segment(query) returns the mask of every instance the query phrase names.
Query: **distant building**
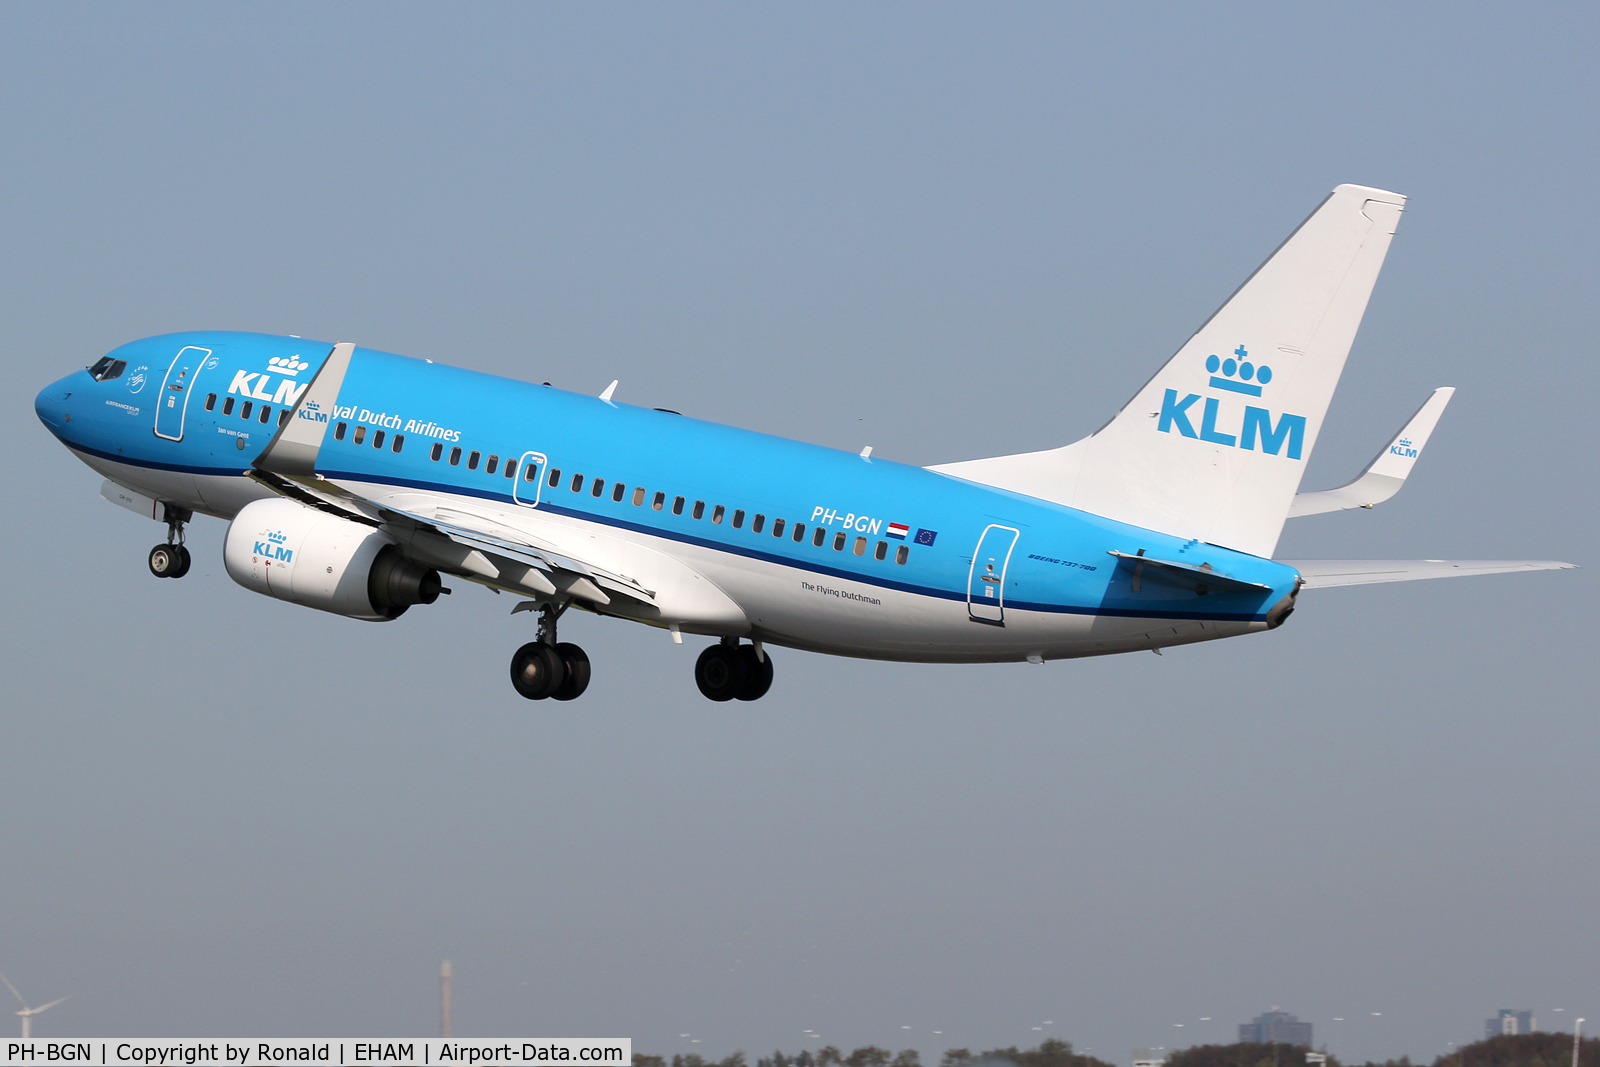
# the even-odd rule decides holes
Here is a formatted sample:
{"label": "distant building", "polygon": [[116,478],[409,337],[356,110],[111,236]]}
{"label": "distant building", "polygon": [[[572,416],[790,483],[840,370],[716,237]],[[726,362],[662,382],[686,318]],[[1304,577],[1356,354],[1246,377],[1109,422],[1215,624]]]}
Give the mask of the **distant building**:
{"label": "distant building", "polygon": [[1163,1067],[1165,1060],[1156,1051],[1148,1049],[1134,1049],[1133,1054],[1132,1067]]}
{"label": "distant building", "polygon": [[1275,1008],[1259,1016],[1253,1021],[1240,1025],[1238,1029],[1238,1040],[1242,1043],[1271,1043],[1312,1046],[1312,1023],[1301,1021],[1295,1016]]}
{"label": "distant building", "polygon": [[1529,1034],[1537,1031],[1536,1020],[1532,1011],[1528,1009],[1501,1009],[1496,1016],[1485,1020],[1485,1038],[1507,1035]]}

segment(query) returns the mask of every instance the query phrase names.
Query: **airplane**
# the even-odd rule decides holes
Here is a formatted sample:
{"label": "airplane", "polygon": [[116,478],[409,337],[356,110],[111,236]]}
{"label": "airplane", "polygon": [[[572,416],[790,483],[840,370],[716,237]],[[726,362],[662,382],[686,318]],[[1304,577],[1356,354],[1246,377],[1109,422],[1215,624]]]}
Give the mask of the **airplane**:
{"label": "airplane", "polygon": [[517,597],[512,613],[533,612],[537,636],[517,649],[509,667],[514,691],[529,699],[573,700],[587,689],[592,667],[582,647],[558,639],[558,620],[570,607],[713,640],[696,659],[695,683],[710,700],[758,700],[773,682],[772,646],[901,662],[1033,662],[1163,648],[1273,630],[1289,619],[1305,589],[1573,566],[1559,561],[1273,560],[1287,518],[1379,504],[1400,490],[1454,391],[1438,388],[1359,476],[1341,488],[1300,493],[1300,482],[1406,200],[1385,190],[1341,184],[1107,423],[1078,442],[1043,451],[918,467],[618,402],[615,381],[596,397],[341,343],[239,332],[182,332],[131,342],[40,391],[36,414],[76,457],[105,478],[101,495],[168,527],[147,558],[152,575],[181,579],[191,565],[184,527],[198,513],[228,520],[222,560],[229,576],[250,591],[361,621],[390,621],[447,593],[446,576]]}

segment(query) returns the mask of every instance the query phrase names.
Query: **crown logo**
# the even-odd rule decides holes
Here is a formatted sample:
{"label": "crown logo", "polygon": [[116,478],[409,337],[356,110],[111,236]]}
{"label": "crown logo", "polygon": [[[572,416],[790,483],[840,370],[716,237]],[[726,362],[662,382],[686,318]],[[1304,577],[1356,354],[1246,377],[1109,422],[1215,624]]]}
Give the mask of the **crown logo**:
{"label": "crown logo", "polygon": [[297,355],[289,357],[270,357],[267,366],[286,376],[296,376],[300,371],[309,367],[309,363],[301,361]]}
{"label": "crown logo", "polygon": [[273,543],[278,544],[286,543],[286,534],[280,531],[278,532],[272,532],[268,534],[268,540]]}
{"label": "crown logo", "polygon": [[[1238,358],[1221,359],[1215,354],[1208,356],[1205,363],[1206,369],[1212,376],[1209,383],[1211,387],[1258,397],[1262,395],[1262,387],[1270,382],[1273,376],[1271,368],[1264,365],[1258,367],[1248,361],[1248,352],[1242,344],[1233,352]],[[1220,370],[1222,377],[1216,376]],[[1250,384],[1252,380],[1259,384]]]}
{"label": "crown logo", "polygon": [[1408,438],[1402,438],[1397,443],[1399,447],[1408,448],[1412,446],[1412,441]]}

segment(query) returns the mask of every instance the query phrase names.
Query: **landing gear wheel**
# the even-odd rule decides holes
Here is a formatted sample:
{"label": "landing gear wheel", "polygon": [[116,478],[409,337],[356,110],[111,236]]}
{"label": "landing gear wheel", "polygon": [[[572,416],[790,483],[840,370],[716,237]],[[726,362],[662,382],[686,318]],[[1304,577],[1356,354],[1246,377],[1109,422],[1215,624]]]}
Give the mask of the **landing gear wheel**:
{"label": "landing gear wheel", "polygon": [[738,652],[747,665],[747,683],[736,695],[736,700],[751,701],[759,699],[767,693],[773,681],[773,667],[771,657],[764,650],[759,660],[754,645],[741,645]]}
{"label": "landing gear wheel", "polygon": [[590,681],[591,671],[589,658],[582,648],[574,644],[563,642],[554,646],[555,651],[560,657],[565,668],[565,678],[561,685],[551,694],[551,698],[557,700],[572,700],[582,695]]}
{"label": "landing gear wheel", "polygon": [[187,569],[180,545],[161,543],[151,549],[148,558],[148,565],[152,574],[159,578],[177,577]]}
{"label": "landing gear wheel", "polygon": [[189,572],[192,561],[191,554],[185,545],[180,544],[175,546],[179,559],[179,566],[171,576],[173,578],[182,578]]}
{"label": "landing gear wheel", "polygon": [[702,694],[714,701],[725,701],[733,699],[746,689],[749,677],[749,669],[745,659],[738,648],[718,643],[704,650],[698,659],[695,668],[695,680]]}
{"label": "landing gear wheel", "polygon": [[544,699],[553,695],[566,681],[567,670],[561,656],[553,646],[539,642],[531,642],[520,647],[513,657],[510,669],[512,684],[520,695],[531,700]]}

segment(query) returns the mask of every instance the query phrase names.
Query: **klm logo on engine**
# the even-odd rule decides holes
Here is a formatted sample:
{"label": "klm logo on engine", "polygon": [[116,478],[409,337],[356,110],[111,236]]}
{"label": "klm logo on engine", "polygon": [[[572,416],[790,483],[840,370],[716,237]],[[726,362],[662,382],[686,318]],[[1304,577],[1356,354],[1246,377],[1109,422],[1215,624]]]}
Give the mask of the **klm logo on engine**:
{"label": "klm logo on engine", "polygon": [[287,563],[292,562],[293,551],[284,547],[287,535],[280,531],[266,533],[266,541],[258,540],[254,541],[252,552],[256,555],[269,561],[277,561]]}
{"label": "klm logo on engine", "polygon": [[[1176,389],[1167,388],[1164,394],[1158,425],[1159,432],[1169,433],[1176,429],[1181,436],[1253,451],[1259,446],[1261,451],[1295,460],[1302,458],[1306,425],[1305,416],[1282,413],[1275,423],[1270,409],[1249,404],[1244,405],[1242,421],[1236,434],[1219,429],[1219,421],[1224,419],[1223,398],[1190,393],[1180,399]],[[1273,377],[1271,367],[1252,364],[1242,343],[1225,361],[1214,354],[1206,358],[1210,389],[1260,398]],[[1203,399],[1198,432],[1191,420],[1193,406]]]}

